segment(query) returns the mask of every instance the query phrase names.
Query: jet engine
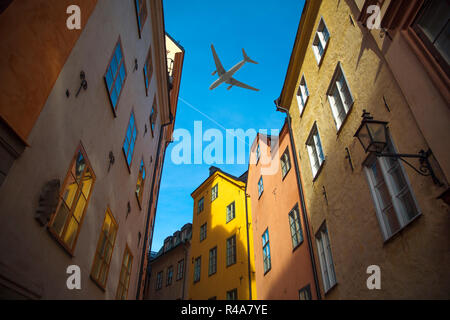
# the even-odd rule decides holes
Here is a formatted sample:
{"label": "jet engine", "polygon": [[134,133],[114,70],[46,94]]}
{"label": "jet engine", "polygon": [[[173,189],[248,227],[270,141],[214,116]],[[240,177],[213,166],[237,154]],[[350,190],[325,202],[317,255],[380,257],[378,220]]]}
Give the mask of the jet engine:
{"label": "jet engine", "polygon": [[228,87],[227,90],[232,90],[230,89],[234,86],[232,85]]}
{"label": "jet engine", "polygon": [[213,77],[217,72],[217,70],[213,72],[212,75]]}

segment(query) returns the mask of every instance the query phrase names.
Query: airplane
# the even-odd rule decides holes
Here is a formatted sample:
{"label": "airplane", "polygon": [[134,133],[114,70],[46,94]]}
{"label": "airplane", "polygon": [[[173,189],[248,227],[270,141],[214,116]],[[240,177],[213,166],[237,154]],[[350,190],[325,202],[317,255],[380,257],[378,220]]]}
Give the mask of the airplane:
{"label": "airplane", "polygon": [[255,91],[259,91],[259,89],[254,88],[234,79],[232,76],[247,62],[255,64],[259,64],[258,63],[250,59],[247,55],[244,49],[242,49],[244,60],[240,62],[233,67],[228,71],[224,69],[220,61],[213,45],[211,45],[213,55],[216,66],[216,70],[212,73],[213,77],[217,72],[220,78],[212,84],[209,89],[212,90],[216,88],[223,83],[231,85],[226,89],[229,90],[234,86]]}

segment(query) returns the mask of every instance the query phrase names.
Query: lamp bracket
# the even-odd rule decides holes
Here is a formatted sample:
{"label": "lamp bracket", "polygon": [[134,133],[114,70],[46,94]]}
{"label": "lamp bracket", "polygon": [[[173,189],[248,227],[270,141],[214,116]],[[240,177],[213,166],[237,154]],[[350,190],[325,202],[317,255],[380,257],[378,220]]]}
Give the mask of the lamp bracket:
{"label": "lamp bracket", "polygon": [[[429,158],[432,154],[431,148],[428,151],[420,150],[418,154],[406,154],[386,153],[380,152],[375,154],[378,157],[385,157],[399,159],[410,167],[419,174],[423,176],[431,176],[435,184],[439,186],[443,185],[436,176],[432,167],[430,163]],[[412,158],[419,159],[420,165],[419,170],[410,163],[403,158]]]}

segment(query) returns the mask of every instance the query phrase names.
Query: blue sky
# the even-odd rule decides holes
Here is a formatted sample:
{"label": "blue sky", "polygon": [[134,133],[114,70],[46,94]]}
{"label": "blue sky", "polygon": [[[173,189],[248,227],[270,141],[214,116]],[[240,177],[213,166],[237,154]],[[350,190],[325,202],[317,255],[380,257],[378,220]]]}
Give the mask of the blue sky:
{"label": "blue sky", "polygon": [[[257,131],[264,129],[281,129],[285,115],[275,111],[274,100],[279,97],[283,84],[304,2],[304,0],[286,0],[282,1],[250,0],[207,1],[203,0],[164,0],[164,6],[166,31],[185,48],[185,56],[175,129],[186,129],[193,135],[194,121],[201,121],[203,132],[211,128],[221,130],[225,138],[225,129],[253,129]],[[172,150],[177,142],[171,144],[167,150],[161,184],[152,249],[158,251],[166,238],[188,222],[192,222],[193,208],[193,201],[190,195],[208,176],[210,164],[187,164],[175,165],[171,158]],[[236,79],[261,90],[256,92],[235,87],[228,91],[226,83],[211,92],[208,87],[218,78],[210,74],[216,69],[211,51],[210,45],[213,44],[226,71],[242,60],[242,47],[249,57],[260,64],[247,64],[234,75]],[[239,176],[247,170],[247,165],[222,165],[217,166],[231,174]],[[203,142],[204,149],[210,142]]]}

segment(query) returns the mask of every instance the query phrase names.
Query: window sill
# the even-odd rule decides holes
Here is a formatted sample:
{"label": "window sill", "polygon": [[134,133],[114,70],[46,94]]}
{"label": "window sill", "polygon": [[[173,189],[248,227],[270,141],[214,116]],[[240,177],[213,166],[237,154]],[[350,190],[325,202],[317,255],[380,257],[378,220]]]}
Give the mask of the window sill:
{"label": "window sill", "polygon": [[385,246],[389,244],[389,243],[393,241],[399,236],[412,224],[422,216],[422,213],[420,213],[412,219],[400,229],[396,232],[390,236],[385,240],[384,241],[383,246]]}
{"label": "window sill", "polygon": [[339,137],[344,127],[347,122],[349,117],[352,112],[355,102],[354,100],[350,106],[345,118],[341,124],[342,125],[338,128],[337,129],[337,137]]}
{"label": "window sill", "polygon": [[118,104],[118,100],[117,98],[116,104],[116,108],[113,106],[113,104],[108,88],[108,86],[105,75],[104,77],[105,89],[107,94],[109,103],[113,114],[114,118],[117,118],[117,115],[116,110]]}
{"label": "window sill", "polygon": [[[94,283],[101,291],[106,292],[105,286],[102,286],[96,279],[92,277],[92,275],[89,276],[89,277]],[[107,282],[107,277],[106,280]]]}
{"label": "window sill", "polygon": [[130,164],[128,164],[127,159],[127,154],[126,156],[125,151],[123,147],[122,148],[122,154],[123,152],[125,162],[128,170],[131,175],[131,171],[132,159],[131,162]]}
{"label": "window sill", "polygon": [[226,266],[226,268],[232,267],[232,266],[236,265],[236,262],[235,262],[231,264]]}
{"label": "window sill", "polygon": [[[74,252],[73,254],[74,249],[72,250],[67,246],[53,230],[52,228],[48,226],[47,229],[50,234],[54,239],[64,250],[72,259],[74,256]],[[76,242],[76,238],[75,240],[74,247],[75,247]]]}
{"label": "window sill", "polygon": [[336,281],[329,289],[325,291],[324,289],[324,296],[328,295],[332,291],[337,287],[338,283]]}
{"label": "window sill", "polygon": [[235,216],[234,218],[228,221],[226,221],[226,225],[227,224],[233,221],[234,219],[235,221]]}
{"label": "window sill", "polygon": [[264,276],[265,276],[271,271],[271,267],[266,271],[264,272]]}
{"label": "window sill", "polygon": [[314,183],[319,177],[321,173],[326,162],[326,159],[325,159],[320,166],[318,170],[314,176],[313,175],[313,179],[312,182]]}
{"label": "window sill", "polygon": [[138,196],[136,192],[135,193],[136,198],[138,205],[139,209],[142,211],[141,201],[140,201]]}
{"label": "window sill", "polygon": [[309,96],[308,95],[301,111],[300,112],[300,117],[301,119],[303,115],[307,106],[309,100]]}
{"label": "window sill", "polygon": [[319,59],[315,53],[313,54],[315,55],[318,67],[320,69],[324,59],[325,54],[326,56],[327,49],[328,49],[331,37],[330,37],[327,42],[323,51],[323,53],[321,57]]}
{"label": "window sill", "polygon": [[282,176],[282,180],[283,182],[291,170],[291,168],[289,168],[289,170],[284,174],[286,175]]}
{"label": "window sill", "polygon": [[264,191],[259,195],[258,200],[260,200],[260,199],[264,193]]}
{"label": "window sill", "polygon": [[303,244],[304,240],[302,239],[301,243],[300,241],[298,245],[294,247],[292,251],[293,253]]}

